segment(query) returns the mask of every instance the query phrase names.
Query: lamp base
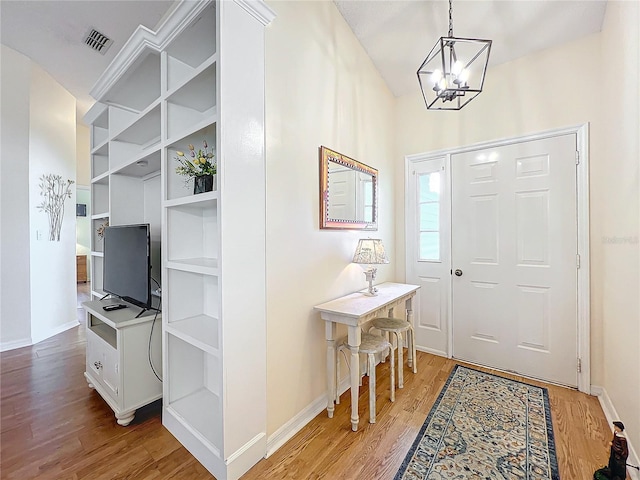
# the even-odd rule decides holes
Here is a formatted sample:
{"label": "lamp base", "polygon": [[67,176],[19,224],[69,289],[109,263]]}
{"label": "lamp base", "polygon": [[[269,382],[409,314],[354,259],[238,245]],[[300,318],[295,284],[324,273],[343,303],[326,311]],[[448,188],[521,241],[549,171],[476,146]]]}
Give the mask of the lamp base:
{"label": "lamp base", "polygon": [[364,296],[369,296],[374,297],[372,296],[377,296],[378,292],[378,289],[374,287],[372,289],[365,292],[362,292]]}
{"label": "lamp base", "polygon": [[376,268],[371,267],[363,273],[365,273],[366,280],[367,280],[369,284],[368,291],[362,293],[366,296],[376,296],[378,291],[378,290],[375,286],[374,288],[372,283],[376,276],[377,270]]}

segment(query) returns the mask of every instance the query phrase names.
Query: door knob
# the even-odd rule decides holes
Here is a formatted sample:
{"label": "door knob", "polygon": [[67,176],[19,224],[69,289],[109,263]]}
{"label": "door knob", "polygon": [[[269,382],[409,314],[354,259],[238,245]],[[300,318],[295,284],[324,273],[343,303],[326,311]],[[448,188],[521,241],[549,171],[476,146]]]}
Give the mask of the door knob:
{"label": "door knob", "polygon": [[458,269],[456,269],[454,273],[455,273],[455,275],[459,277],[463,275],[463,274],[462,270]]}

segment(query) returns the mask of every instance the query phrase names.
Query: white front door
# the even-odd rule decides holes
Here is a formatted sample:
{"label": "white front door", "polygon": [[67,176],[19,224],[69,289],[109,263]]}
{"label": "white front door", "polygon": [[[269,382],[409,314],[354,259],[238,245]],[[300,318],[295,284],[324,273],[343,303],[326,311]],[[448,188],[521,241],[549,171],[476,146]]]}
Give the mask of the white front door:
{"label": "white front door", "polygon": [[448,318],[450,291],[450,198],[446,156],[431,158],[420,159],[408,165],[407,202],[406,282],[411,284],[420,285],[413,307],[417,313],[415,325],[416,344],[421,350],[447,357],[449,337]]}
{"label": "white front door", "polygon": [[452,197],[452,290],[453,356],[460,359],[570,386],[577,386],[577,269],[576,134],[559,136],[451,155]]}

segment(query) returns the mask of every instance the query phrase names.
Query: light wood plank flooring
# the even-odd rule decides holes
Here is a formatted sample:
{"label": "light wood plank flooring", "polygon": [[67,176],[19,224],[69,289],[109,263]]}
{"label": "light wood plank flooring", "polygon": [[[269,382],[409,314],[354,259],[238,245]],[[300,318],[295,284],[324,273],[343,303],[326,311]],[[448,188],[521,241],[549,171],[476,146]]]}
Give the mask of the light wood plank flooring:
{"label": "light wood plank flooring", "polygon": [[[208,479],[213,478],[175,439],[161,424],[161,404],[157,402],[139,411],[129,427],[118,426],[110,409],[95,391],[89,389],[83,376],[85,359],[85,333],[82,325],[35,345],[1,354],[0,399],[0,478],[5,479]],[[454,365],[454,361],[418,352],[418,375],[405,371],[405,388],[397,391],[395,404],[388,400],[388,363],[378,366],[378,399],[377,424],[368,424],[367,378],[361,390],[359,432],[350,432],[350,392],[345,392],[332,420],[323,412],[268,459],[262,460],[244,476],[243,480],[272,479],[276,480],[345,479],[380,480],[392,479]],[[562,480],[590,480],[594,470],[607,462],[610,430],[597,399],[565,388],[548,385],[560,470]]]}

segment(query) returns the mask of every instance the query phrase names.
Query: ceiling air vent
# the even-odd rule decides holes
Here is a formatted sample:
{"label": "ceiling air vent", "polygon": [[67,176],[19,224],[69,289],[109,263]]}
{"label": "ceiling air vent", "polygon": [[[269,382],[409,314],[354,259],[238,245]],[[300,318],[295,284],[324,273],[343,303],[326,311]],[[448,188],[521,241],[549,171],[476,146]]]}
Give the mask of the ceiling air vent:
{"label": "ceiling air vent", "polygon": [[99,32],[92,27],[87,34],[84,39],[84,43],[94,50],[104,55],[109,48],[113,42],[110,38]]}

